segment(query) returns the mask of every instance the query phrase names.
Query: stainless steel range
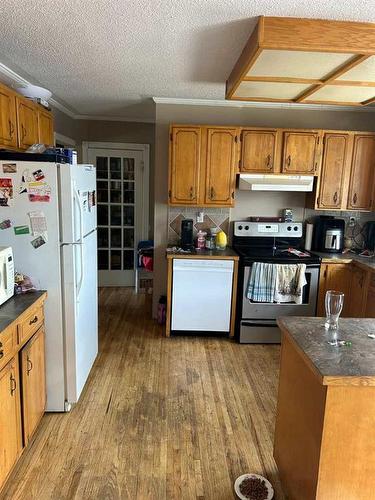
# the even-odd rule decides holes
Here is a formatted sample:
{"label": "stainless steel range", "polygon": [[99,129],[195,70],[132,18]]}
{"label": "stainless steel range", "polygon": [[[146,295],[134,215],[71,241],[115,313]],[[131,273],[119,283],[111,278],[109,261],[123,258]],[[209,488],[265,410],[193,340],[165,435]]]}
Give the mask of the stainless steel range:
{"label": "stainless steel range", "polygon": [[[242,343],[280,343],[280,333],[275,320],[281,316],[315,316],[317,301],[321,257],[309,253],[307,256],[298,256],[290,252],[291,248],[301,250],[302,246],[303,224],[298,222],[255,222],[242,221],[234,223],[233,247],[240,256],[240,265],[238,285],[238,296],[236,320],[236,337]],[[253,302],[247,298],[247,286],[253,262],[259,262],[281,264],[291,264],[302,263],[306,264],[306,284],[303,289],[302,304],[291,303],[273,303]]]}

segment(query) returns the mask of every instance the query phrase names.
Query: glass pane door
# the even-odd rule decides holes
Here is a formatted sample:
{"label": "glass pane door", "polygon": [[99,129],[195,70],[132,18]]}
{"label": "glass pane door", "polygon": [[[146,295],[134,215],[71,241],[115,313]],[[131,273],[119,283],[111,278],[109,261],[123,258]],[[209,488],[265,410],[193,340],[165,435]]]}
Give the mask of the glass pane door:
{"label": "glass pane door", "polygon": [[128,152],[95,149],[89,151],[89,160],[97,166],[97,202],[98,224],[98,252],[99,286],[134,286],[136,257],[136,246],[138,242],[137,233],[137,214],[143,208],[138,206],[141,202],[141,196],[137,196],[138,171],[141,167],[141,153],[136,151]]}

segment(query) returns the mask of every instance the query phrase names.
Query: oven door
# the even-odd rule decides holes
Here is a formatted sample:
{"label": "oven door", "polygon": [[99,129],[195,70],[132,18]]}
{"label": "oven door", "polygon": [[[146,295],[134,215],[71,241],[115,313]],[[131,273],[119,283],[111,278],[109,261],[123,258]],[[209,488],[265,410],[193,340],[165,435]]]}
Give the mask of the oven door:
{"label": "oven door", "polygon": [[271,319],[275,320],[279,316],[315,316],[316,312],[320,266],[315,264],[306,266],[306,279],[307,283],[304,287],[302,304],[288,303],[262,303],[250,301],[247,297],[247,287],[251,270],[251,266],[244,267],[244,278],[242,304],[242,319],[260,319],[264,320]]}

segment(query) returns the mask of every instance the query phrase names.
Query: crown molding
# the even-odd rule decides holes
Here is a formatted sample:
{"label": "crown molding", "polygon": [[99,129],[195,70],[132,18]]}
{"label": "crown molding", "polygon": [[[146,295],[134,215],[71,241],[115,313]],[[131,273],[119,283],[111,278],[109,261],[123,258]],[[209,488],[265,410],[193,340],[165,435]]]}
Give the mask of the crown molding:
{"label": "crown molding", "polygon": [[157,104],[169,104],[180,105],[217,107],[250,108],[287,109],[293,109],[305,111],[307,110],[334,111],[343,112],[341,111],[362,112],[375,112],[375,107],[364,107],[350,106],[328,105],[293,103],[267,102],[258,102],[221,100],[205,99],[170,98],[160,97],[153,97],[153,101]]}
{"label": "crown molding", "polygon": [[155,119],[145,118],[120,117],[116,116],[96,115],[74,115],[74,118],[78,120],[101,121],[127,122],[144,123],[155,123]]}
{"label": "crown molding", "polygon": [[[85,115],[76,113],[64,104],[52,97],[49,100],[50,105],[62,112],[71,118],[75,120],[109,121],[122,122],[153,123],[156,121],[154,119],[126,117],[99,115]],[[8,85],[16,86],[19,85],[27,85],[32,83],[4,64],[0,62],[0,75],[2,75],[7,82],[9,81]]]}

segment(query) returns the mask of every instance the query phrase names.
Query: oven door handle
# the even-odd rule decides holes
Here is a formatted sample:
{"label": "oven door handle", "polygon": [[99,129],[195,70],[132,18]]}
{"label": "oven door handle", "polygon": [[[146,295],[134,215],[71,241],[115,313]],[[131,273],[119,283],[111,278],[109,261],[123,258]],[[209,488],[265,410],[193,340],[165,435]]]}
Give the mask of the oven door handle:
{"label": "oven door handle", "polygon": [[275,322],[271,322],[271,321],[267,323],[257,322],[253,322],[241,321],[241,326],[254,327],[273,327],[277,328],[277,324]]}

